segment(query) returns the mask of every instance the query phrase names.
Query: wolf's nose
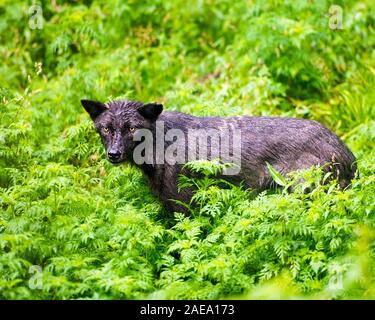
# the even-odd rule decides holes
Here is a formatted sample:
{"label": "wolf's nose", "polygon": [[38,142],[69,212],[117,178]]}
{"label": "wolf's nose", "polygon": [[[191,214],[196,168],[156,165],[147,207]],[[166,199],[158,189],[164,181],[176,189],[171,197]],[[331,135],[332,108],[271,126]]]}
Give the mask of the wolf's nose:
{"label": "wolf's nose", "polygon": [[122,153],[116,152],[109,152],[108,154],[108,158],[111,160],[118,160],[120,158],[121,154]]}

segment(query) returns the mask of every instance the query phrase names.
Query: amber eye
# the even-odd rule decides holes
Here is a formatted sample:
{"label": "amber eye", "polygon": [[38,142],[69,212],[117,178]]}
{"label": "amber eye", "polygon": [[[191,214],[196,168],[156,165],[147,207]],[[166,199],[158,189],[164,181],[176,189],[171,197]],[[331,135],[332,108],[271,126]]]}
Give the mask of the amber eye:
{"label": "amber eye", "polygon": [[130,132],[134,132],[135,130],[135,128],[134,127],[130,127],[129,130]]}
{"label": "amber eye", "polygon": [[108,127],[104,127],[103,130],[103,132],[108,133],[109,132],[109,128]]}

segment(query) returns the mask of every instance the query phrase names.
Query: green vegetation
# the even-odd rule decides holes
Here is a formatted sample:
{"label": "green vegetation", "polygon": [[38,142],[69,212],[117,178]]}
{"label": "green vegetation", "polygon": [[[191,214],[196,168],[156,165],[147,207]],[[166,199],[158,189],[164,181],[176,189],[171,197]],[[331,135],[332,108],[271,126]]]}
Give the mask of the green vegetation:
{"label": "green vegetation", "polygon": [[[212,0],[187,2],[180,0],[40,1],[44,19],[42,29],[30,29],[29,22],[34,12],[28,13],[31,1],[1,0],[0,5],[0,276],[0,299],[67,299],[96,298],[103,299],[174,298],[181,299],[254,298],[375,299],[375,62],[375,8],[372,1],[335,1],[343,10],[342,30],[329,29],[329,1],[257,1]],[[128,165],[114,167],[106,161],[102,146],[89,118],[79,103],[80,98],[91,98],[105,101],[119,97],[147,101],[162,101],[166,108],[201,115],[276,115],[302,117],[320,121],[341,136],[358,158],[359,175],[348,190],[339,190],[334,181],[324,185],[319,185],[319,169],[314,168],[283,179],[269,166],[275,179],[281,179],[283,187],[276,191],[256,195],[242,187],[229,185],[221,189],[211,175],[221,169],[219,164],[199,162],[189,165],[205,176],[199,180],[181,179],[181,186],[194,185],[198,187],[195,199],[199,205],[188,218],[180,214],[168,215],[150,191],[139,170]],[[303,174],[305,182],[290,193],[285,190]],[[30,266],[40,266],[40,274]]]}

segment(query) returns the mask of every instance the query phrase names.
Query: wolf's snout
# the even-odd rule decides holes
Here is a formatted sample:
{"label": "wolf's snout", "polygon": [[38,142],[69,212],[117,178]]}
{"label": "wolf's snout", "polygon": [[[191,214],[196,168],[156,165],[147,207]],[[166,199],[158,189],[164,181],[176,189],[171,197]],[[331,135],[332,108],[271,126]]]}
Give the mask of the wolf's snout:
{"label": "wolf's snout", "polygon": [[121,153],[119,152],[108,152],[108,157],[110,161],[116,161],[120,159],[121,155]]}

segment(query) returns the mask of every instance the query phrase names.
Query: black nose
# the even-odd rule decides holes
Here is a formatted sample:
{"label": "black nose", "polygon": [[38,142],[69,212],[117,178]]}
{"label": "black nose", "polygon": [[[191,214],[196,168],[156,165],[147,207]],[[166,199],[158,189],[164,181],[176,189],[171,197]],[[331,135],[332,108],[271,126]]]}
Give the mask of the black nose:
{"label": "black nose", "polygon": [[119,152],[110,152],[108,153],[108,157],[110,160],[114,160],[115,161],[119,159],[121,155],[121,153]]}

